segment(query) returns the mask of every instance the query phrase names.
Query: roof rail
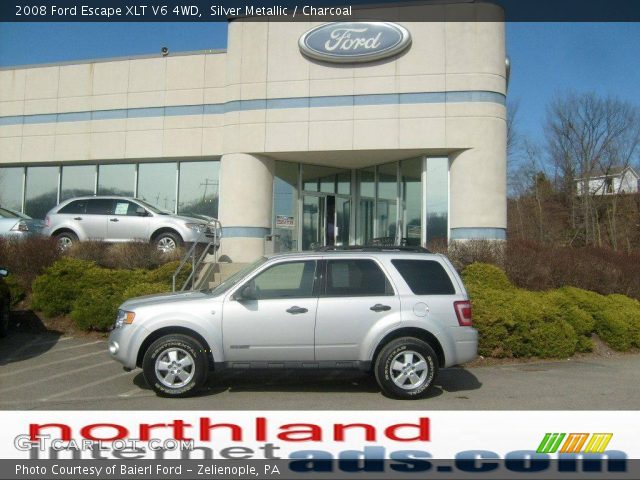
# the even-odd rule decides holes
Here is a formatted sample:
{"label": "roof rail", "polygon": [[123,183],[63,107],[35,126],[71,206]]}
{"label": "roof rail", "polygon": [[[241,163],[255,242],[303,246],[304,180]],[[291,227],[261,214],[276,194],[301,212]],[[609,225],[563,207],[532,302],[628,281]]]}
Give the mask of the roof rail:
{"label": "roof rail", "polygon": [[397,246],[389,245],[391,246],[368,245],[351,245],[347,246],[325,246],[314,249],[315,252],[333,252],[350,251],[373,252],[404,252],[427,253],[433,253],[429,250],[419,246]]}

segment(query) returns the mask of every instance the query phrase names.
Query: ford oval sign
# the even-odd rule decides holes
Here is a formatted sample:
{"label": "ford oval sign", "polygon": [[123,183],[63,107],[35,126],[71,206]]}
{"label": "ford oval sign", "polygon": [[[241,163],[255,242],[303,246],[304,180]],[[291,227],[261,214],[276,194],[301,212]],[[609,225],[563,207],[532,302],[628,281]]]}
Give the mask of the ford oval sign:
{"label": "ford oval sign", "polygon": [[309,57],[322,61],[340,63],[367,62],[389,57],[402,51],[410,45],[411,38],[407,29],[397,24],[388,22],[364,22],[338,22],[320,25],[310,30],[301,36],[299,40],[300,50]]}

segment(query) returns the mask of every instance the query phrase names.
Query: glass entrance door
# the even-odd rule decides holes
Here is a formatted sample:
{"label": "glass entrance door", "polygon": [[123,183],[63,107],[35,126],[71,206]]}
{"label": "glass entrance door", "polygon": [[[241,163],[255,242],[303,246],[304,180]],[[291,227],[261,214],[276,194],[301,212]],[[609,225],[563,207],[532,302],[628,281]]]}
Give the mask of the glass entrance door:
{"label": "glass entrance door", "polygon": [[303,198],[302,233],[302,250],[311,250],[323,246],[348,245],[350,236],[351,202],[350,197],[331,195],[312,195],[304,194]]}

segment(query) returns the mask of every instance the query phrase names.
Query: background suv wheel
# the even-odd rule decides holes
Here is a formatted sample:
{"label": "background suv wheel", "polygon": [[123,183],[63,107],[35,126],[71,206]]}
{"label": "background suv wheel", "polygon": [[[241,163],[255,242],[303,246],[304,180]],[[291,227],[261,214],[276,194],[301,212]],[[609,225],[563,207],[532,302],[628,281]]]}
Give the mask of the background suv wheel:
{"label": "background suv wheel", "polygon": [[69,231],[65,231],[57,234],[55,236],[60,250],[66,250],[78,242],[78,237],[74,233]]}
{"label": "background suv wheel", "polygon": [[154,242],[158,250],[164,253],[173,253],[176,249],[182,245],[182,238],[177,234],[173,232],[163,232],[158,235],[154,238]]}
{"label": "background suv wheel", "polygon": [[170,397],[184,397],[193,394],[206,380],[208,373],[208,360],[205,352],[201,344],[190,336],[176,334],[172,334],[160,338],[149,347],[144,356],[143,363],[143,371],[146,381],[158,395]]}
{"label": "background suv wheel", "polygon": [[395,398],[404,399],[413,399],[425,396],[435,380],[438,368],[438,361],[434,350],[424,341],[411,337],[403,337],[391,341],[382,349],[376,360],[374,369],[377,382],[384,393]]}

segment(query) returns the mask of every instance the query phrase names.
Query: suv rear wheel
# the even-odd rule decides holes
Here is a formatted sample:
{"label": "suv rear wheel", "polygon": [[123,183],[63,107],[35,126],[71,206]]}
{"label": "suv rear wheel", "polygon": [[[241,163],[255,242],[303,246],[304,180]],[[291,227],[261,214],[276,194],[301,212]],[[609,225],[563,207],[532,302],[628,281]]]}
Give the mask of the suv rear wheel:
{"label": "suv rear wheel", "polygon": [[185,397],[194,393],[206,380],[208,373],[208,360],[201,344],[190,336],[178,334],[171,334],[160,338],[153,343],[145,353],[143,360],[143,373],[147,382],[158,395],[168,397]]}
{"label": "suv rear wheel", "polygon": [[424,397],[436,378],[438,367],[437,357],[433,349],[424,341],[411,337],[403,337],[391,341],[381,350],[376,360],[374,369],[377,382],[384,393],[397,399],[414,399]]}

